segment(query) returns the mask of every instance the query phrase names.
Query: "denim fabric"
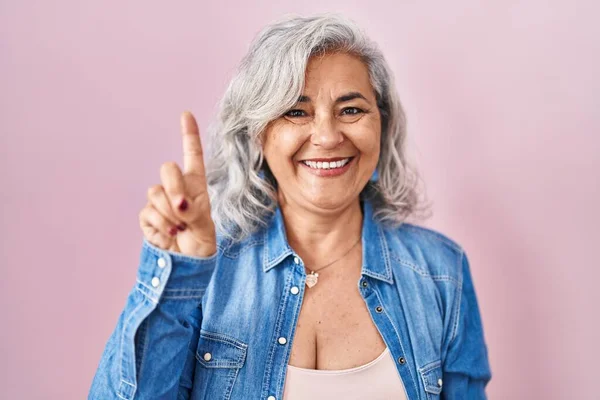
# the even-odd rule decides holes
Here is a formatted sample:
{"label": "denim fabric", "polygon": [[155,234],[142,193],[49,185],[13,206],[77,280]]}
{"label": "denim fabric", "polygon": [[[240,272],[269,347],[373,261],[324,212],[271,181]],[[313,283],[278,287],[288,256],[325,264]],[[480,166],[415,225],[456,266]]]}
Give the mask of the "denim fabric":
{"label": "denim fabric", "polygon": [[[212,257],[198,258],[160,249],[144,239],[136,280],[113,332],[107,342],[89,392],[89,399],[100,400],[123,399],[244,399],[281,400],[287,366],[304,292],[306,275],[302,260],[287,243],[281,210],[277,209],[266,228],[239,242],[232,242],[218,237],[218,252]],[[374,221],[372,204],[363,202],[362,273],[356,286],[395,361],[409,400],[458,399],[486,399],[485,389],[491,374],[480,314],[466,254],[457,243],[437,231],[407,223],[392,229]],[[280,337],[288,339],[280,345]]]}

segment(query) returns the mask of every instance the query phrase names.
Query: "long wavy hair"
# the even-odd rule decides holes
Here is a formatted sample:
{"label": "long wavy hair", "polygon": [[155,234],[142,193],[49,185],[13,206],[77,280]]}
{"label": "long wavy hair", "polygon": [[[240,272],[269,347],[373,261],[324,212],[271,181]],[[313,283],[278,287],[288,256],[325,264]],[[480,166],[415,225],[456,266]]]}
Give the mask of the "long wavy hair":
{"label": "long wavy hair", "polygon": [[220,102],[217,119],[209,128],[209,154],[206,171],[212,214],[218,233],[234,240],[242,240],[261,226],[265,226],[277,205],[277,183],[263,157],[261,135],[269,122],[278,118],[295,105],[304,87],[305,71],[309,58],[333,52],[346,52],[359,57],[367,66],[381,116],[381,131],[380,156],[376,169],[377,179],[369,181],[359,196],[373,202],[374,216],[378,221],[397,227],[409,218],[429,218],[430,204],[418,196],[425,191],[420,189],[421,180],[416,170],[410,166],[405,153],[406,123],[405,114],[395,89],[393,76],[380,50],[353,21],[339,14],[327,13],[309,17],[287,16],[265,27],[254,39]]}

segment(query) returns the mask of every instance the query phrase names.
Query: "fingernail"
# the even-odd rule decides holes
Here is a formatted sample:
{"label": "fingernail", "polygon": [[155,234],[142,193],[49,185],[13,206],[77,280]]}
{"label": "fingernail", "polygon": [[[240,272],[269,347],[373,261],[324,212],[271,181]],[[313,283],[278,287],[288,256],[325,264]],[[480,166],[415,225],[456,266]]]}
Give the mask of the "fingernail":
{"label": "fingernail", "polygon": [[185,223],[182,223],[178,225],[177,228],[178,229],[181,231],[185,230],[187,226]]}
{"label": "fingernail", "polygon": [[173,236],[177,233],[177,229],[176,227],[172,227],[169,229],[169,233]]}
{"label": "fingernail", "polygon": [[185,211],[188,207],[188,203],[187,203],[186,199],[183,199],[180,204],[179,207],[179,208],[181,211]]}

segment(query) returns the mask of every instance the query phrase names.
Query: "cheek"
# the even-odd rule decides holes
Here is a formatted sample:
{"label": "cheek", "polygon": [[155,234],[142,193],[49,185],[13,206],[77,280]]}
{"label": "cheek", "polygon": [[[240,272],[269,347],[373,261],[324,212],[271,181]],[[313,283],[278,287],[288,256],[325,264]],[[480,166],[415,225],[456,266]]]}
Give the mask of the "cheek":
{"label": "cheek", "polygon": [[380,135],[378,131],[370,130],[364,130],[359,133],[352,138],[352,141],[354,145],[365,158],[369,158],[373,157],[378,158],[380,149]]}
{"label": "cheek", "polygon": [[267,132],[264,148],[265,158],[271,163],[275,163],[280,164],[285,163],[289,163],[291,158],[299,151],[303,143],[303,134],[297,129],[281,128]]}
{"label": "cheek", "polygon": [[354,144],[360,152],[364,153],[365,156],[370,157],[372,156],[377,157],[380,151],[381,129],[381,121],[379,115],[367,115],[361,122],[354,131],[353,140]]}

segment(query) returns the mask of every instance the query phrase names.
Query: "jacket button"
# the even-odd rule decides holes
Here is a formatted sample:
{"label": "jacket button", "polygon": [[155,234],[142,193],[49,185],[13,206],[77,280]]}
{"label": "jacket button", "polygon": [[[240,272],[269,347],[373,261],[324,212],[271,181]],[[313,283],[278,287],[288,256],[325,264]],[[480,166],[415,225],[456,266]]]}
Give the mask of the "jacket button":
{"label": "jacket button", "polygon": [[[295,264],[299,264],[300,262],[298,257],[294,257],[294,262]],[[273,400],[275,400],[274,397]]]}
{"label": "jacket button", "polygon": [[297,286],[293,286],[290,290],[292,294],[296,295],[297,294],[299,293],[299,288]]}
{"label": "jacket button", "polygon": [[441,378],[439,379],[438,379],[437,383],[439,387],[442,387],[443,382]]}
{"label": "jacket button", "polygon": [[212,357],[211,353],[207,352],[208,353],[205,353],[203,357],[205,361],[209,361],[213,358]]}
{"label": "jacket button", "polygon": [[166,265],[166,260],[164,258],[160,257],[157,261],[157,263],[160,268],[164,268]]}
{"label": "jacket button", "polygon": [[364,279],[362,282],[362,287],[366,288],[368,285],[368,284]]}
{"label": "jacket button", "polygon": [[383,309],[381,306],[377,306],[375,310],[376,310],[377,313],[381,313],[383,310]]}
{"label": "jacket button", "polygon": [[275,396],[270,396],[266,399],[269,400],[276,400]]}
{"label": "jacket button", "polygon": [[398,362],[403,365],[406,363],[405,358],[403,357],[399,357]]}
{"label": "jacket button", "polygon": [[287,341],[285,337],[280,337],[278,340],[279,344],[283,345],[287,343]]}
{"label": "jacket button", "polygon": [[160,281],[158,277],[153,277],[151,281],[152,286],[156,288],[157,287],[160,285]]}

